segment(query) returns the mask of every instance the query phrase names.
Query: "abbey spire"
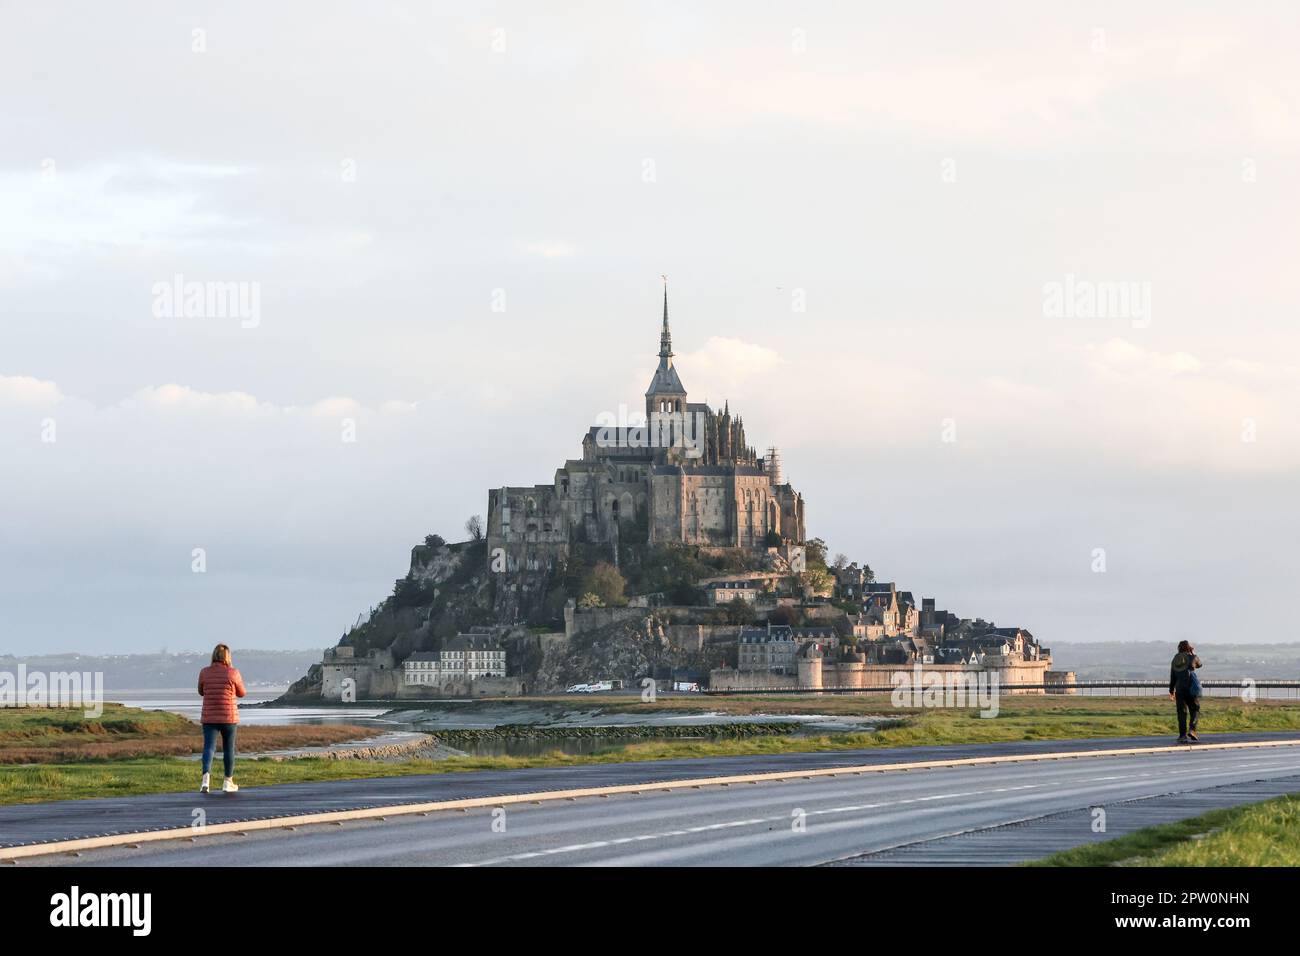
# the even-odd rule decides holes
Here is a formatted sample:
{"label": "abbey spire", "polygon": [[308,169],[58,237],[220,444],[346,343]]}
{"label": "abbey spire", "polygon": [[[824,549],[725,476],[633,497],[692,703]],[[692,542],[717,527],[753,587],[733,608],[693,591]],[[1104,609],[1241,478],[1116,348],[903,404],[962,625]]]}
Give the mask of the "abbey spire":
{"label": "abbey spire", "polygon": [[685,413],[687,393],[673,364],[673,355],[669,323],[666,279],[665,277],[664,291],[663,314],[658,365],[651,383],[646,393],[646,408],[647,420],[654,414],[662,414],[670,412]]}
{"label": "abbey spire", "polygon": [[665,278],[663,294],[663,314],[660,351],[661,366],[666,359],[670,365],[673,354],[671,346],[671,337],[668,314],[668,305],[666,279]]}

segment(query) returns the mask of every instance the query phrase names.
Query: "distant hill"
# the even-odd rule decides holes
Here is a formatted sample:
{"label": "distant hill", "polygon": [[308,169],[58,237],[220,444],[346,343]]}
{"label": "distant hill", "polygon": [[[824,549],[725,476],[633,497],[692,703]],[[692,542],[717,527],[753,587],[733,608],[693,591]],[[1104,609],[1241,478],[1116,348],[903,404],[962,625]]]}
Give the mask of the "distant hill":
{"label": "distant hill", "polygon": [[[1170,661],[1177,645],[1166,641],[1076,643],[1051,641],[1054,665],[1058,669],[1075,671],[1081,680],[1166,680]],[[1197,653],[1204,663],[1203,678],[1208,680],[1271,679],[1300,679],[1300,643],[1270,644],[1219,644],[1195,642]]]}
{"label": "distant hill", "polygon": [[[199,670],[210,662],[211,650],[200,652],[188,652],[99,656],[70,653],[20,657],[0,655],[0,670],[14,671],[21,662],[30,671],[58,672],[62,671],[103,672],[105,691],[110,694],[115,690],[143,690],[185,688],[194,684]],[[232,649],[233,661],[249,686],[283,686],[292,683],[312,664],[320,662],[322,650],[284,650]]]}

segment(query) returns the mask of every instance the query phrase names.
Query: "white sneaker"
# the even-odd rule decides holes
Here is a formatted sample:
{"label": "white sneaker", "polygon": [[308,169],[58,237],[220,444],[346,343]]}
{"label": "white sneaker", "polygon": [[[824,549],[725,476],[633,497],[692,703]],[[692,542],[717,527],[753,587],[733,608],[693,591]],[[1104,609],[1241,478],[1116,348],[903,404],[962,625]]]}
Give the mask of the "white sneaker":
{"label": "white sneaker", "polygon": [[237,792],[239,788],[237,784],[234,782],[233,778],[228,777],[223,780],[222,791],[224,793],[230,793]]}
{"label": "white sneaker", "polygon": [[210,774],[206,773],[202,775],[201,784],[199,790],[200,793],[208,793],[210,789]]}

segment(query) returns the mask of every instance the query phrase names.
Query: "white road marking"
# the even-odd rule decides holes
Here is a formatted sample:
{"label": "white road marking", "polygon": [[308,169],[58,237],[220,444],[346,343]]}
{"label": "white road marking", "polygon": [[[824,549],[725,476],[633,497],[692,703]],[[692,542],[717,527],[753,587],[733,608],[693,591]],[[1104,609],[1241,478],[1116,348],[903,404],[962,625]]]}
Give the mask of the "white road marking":
{"label": "white road marking", "polygon": [[[466,868],[496,865],[558,855],[569,854],[616,845],[687,836],[706,832],[777,823],[788,824],[791,818],[788,813],[775,816],[754,818],[644,834],[601,841],[571,844],[534,851],[530,851],[474,862],[454,864]],[[807,817],[859,812],[994,794],[1032,790],[1064,784],[1066,780],[1050,780],[1042,783],[938,794],[805,811]],[[1164,778],[1176,774],[1198,774],[1206,778],[1235,775],[1228,769],[1201,767],[1192,769],[1168,770],[1115,775],[1090,779],[1096,782],[1108,781],[1132,781],[1157,777]],[[1294,763],[1261,765],[1258,760],[1235,765],[1260,771],[1283,770],[1300,770]]]}
{"label": "white road marking", "polygon": [[[562,854],[574,853],[619,844],[692,835],[707,832],[780,822],[785,823],[791,819],[787,813],[777,816],[754,818],[651,833],[605,841],[596,841],[525,852],[477,862],[456,864],[464,868],[494,865]],[[1045,784],[1030,784],[1016,787],[1005,787],[930,795],[919,797],[806,811],[807,816],[819,816],[863,811],[943,800],[949,800],[989,794],[1038,789]]]}

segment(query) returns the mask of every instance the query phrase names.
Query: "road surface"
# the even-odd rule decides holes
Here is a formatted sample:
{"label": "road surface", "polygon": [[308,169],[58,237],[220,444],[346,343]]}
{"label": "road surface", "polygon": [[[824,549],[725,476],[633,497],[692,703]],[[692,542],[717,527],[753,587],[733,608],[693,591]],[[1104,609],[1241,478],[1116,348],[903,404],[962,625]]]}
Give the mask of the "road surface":
{"label": "road surface", "polygon": [[[194,808],[202,808],[211,822],[254,819],[321,810],[631,783],[649,785],[642,792],[403,816],[142,844],[25,859],[14,865],[312,865],[810,865],[841,861],[1024,821],[1055,820],[1048,829],[1024,824],[1019,855],[1029,859],[1096,838],[1087,812],[1068,818],[1068,811],[1145,799],[1146,818],[1160,822],[1162,801],[1172,820],[1201,812],[1187,794],[1214,792],[1239,802],[1300,789],[1299,739],[1290,746],[1236,750],[1180,749],[1175,752],[878,772],[669,791],[651,790],[654,782],[743,773],[816,769],[918,760],[1093,750],[1140,745],[1143,739],[1123,738],[1099,741],[1041,742],[634,763],[495,773],[466,773],[256,788],[232,796],[185,794],[0,808],[0,845],[84,835],[190,825]],[[1287,735],[1216,735],[1215,741],[1296,739]],[[1147,745],[1168,746],[1168,738],[1146,740]],[[1256,781],[1272,781],[1263,793]]]}

